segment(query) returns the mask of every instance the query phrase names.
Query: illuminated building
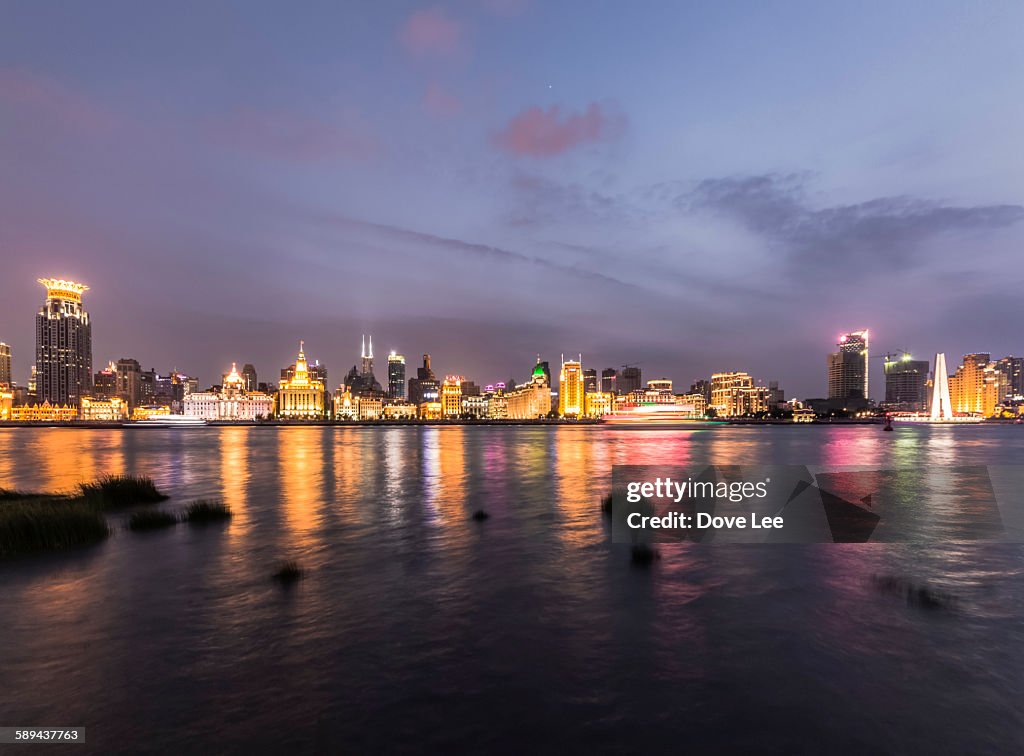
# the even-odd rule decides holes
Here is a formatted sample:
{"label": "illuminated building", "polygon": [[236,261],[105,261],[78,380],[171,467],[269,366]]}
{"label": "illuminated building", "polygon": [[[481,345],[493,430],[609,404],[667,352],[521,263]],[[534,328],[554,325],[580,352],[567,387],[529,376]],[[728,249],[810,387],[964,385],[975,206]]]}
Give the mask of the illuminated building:
{"label": "illuminated building", "polygon": [[693,414],[696,416],[702,416],[706,415],[708,406],[708,399],[703,391],[697,391],[688,393],[678,397],[678,403],[693,407]]}
{"label": "illuminated building", "polygon": [[661,393],[673,394],[673,383],[671,379],[662,379],[653,379],[647,381],[647,389]]}
{"label": "illuminated building", "polygon": [[485,390],[488,401],[488,419],[508,419],[508,398],[505,392],[505,383],[498,383],[491,386],[487,386]]}
{"label": "illuminated building", "polygon": [[600,390],[605,393],[609,393],[613,394],[617,393],[617,379],[618,375],[616,369],[608,367],[602,370],[601,373],[601,381]]}
{"label": "illuminated building", "polygon": [[596,369],[588,369],[583,371],[584,389],[584,393],[596,392],[600,391],[598,374]]}
{"label": "illuminated building", "polygon": [[133,409],[130,414],[131,420],[136,421],[148,420],[156,418],[168,417],[172,414],[170,408],[165,406],[154,406],[140,406]]}
{"label": "illuminated building", "polygon": [[383,417],[387,420],[414,420],[417,416],[417,407],[410,402],[402,401],[393,401],[383,404]]}
{"label": "illuminated building", "polygon": [[440,387],[431,368],[431,359],[429,354],[423,354],[423,366],[417,369],[416,378],[409,378],[408,400],[414,404],[418,405],[424,402],[439,402],[439,391]]}
{"label": "illuminated building", "polygon": [[295,364],[293,377],[282,379],[279,385],[277,395],[277,416],[286,419],[298,419],[321,418],[325,412],[325,391],[324,384],[320,379],[310,375],[304,351],[304,342],[300,342],[300,350]]}
{"label": "illuminated building", "polygon": [[617,391],[621,394],[628,394],[634,391],[641,390],[643,386],[641,369],[637,366],[633,365],[624,365],[622,370],[618,377]]}
{"label": "illuminated building", "polygon": [[357,416],[357,407],[351,392],[349,392],[343,383],[334,394],[333,399],[333,415],[335,419],[342,420],[354,420]]}
{"label": "illuminated building", "polygon": [[12,414],[14,394],[11,390],[5,386],[0,386],[0,421],[8,421],[12,419]]}
{"label": "illuminated building", "polygon": [[584,400],[585,392],[581,357],[576,361],[565,361],[563,354],[559,380],[559,414],[563,417],[578,417],[584,414]]}
{"label": "illuminated building", "polygon": [[365,334],[362,339],[361,354],[361,364],[358,370],[354,365],[345,378],[345,385],[354,397],[365,396],[371,396],[379,399],[383,397],[384,391],[381,385],[374,376],[373,369],[372,336],[370,338],[368,349]]}
{"label": "illuminated building", "polygon": [[462,412],[462,391],[461,384],[464,379],[460,376],[456,376],[448,375],[444,380],[441,387],[440,396],[442,415],[446,418],[456,418],[460,416]]}
{"label": "illuminated building", "polygon": [[886,355],[884,364],[885,382],[885,408],[892,410],[906,412],[920,412],[925,410],[927,405],[927,383],[930,367],[927,361],[913,359],[909,353],[904,352],[900,355]]}
{"label": "illuminated building", "polygon": [[116,397],[82,397],[80,401],[80,408],[79,419],[89,421],[120,421],[128,418],[128,407],[122,398]]}
{"label": "illuminated building", "polygon": [[542,363],[538,361],[529,382],[506,393],[507,401],[507,418],[515,420],[546,418],[551,413],[551,394],[550,385]]}
{"label": "illuminated building", "polygon": [[78,407],[66,404],[62,405],[53,405],[45,401],[41,404],[36,404],[21,406],[15,406],[11,408],[11,420],[26,422],[72,422],[78,419],[79,413]]}
{"label": "illuminated building", "polygon": [[116,376],[117,395],[126,401],[130,411],[143,404],[142,375],[141,367],[137,360],[126,358],[120,358],[116,364]]}
{"label": "illuminated building", "polygon": [[391,399],[402,400],[406,399],[406,361],[403,355],[399,355],[395,351],[391,351],[388,358],[388,395]]}
{"label": "illuminated building", "polygon": [[828,358],[828,398],[844,400],[853,399],[867,400],[869,396],[868,370],[869,364],[869,334],[867,329],[841,335],[838,340],[836,352],[830,354]]}
{"label": "illuminated building", "polygon": [[615,410],[615,398],[613,394],[605,392],[595,391],[587,391],[584,395],[584,414],[588,417],[604,417],[602,416],[613,414]]}
{"label": "illuminated building", "polygon": [[232,363],[231,372],[223,376],[220,391],[192,392],[183,401],[183,415],[191,417],[196,417],[216,421],[254,421],[268,417],[274,413],[274,398],[268,394],[256,391],[247,391],[245,378],[237,371],[236,363]]}
{"label": "illuminated building", "polygon": [[10,347],[6,343],[0,342],[0,385],[9,386],[13,382],[12,375],[12,369],[11,352]]}
{"label": "illuminated building", "polygon": [[960,413],[988,417],[994,415],[999,401],[999,388],[1001,383],[988,353],[973,353],[964,356],[961,365],[957,367],[956,373],[948,378],[951,405],[954,413]]}
{"label": "illuminated building", "polygon": [[438,401],[423,401],[418,406],[418,415],[421,420],[438,420],[442,418],[442,404]]}
{"label": "illuminated building", "polygon": [[750,375],[744,372],[713,373],[711,380],[711,407],[719,417],[736,417],[769,411],[769,389],[764,386],[755,386]]}
{"label": "illuminated building", "polygon": [[98,372],[94,375],[92,396],[96,398],[113,398],[118,396],[117,385],[117,370],[115,364],[111,362],[108,367]]}
{"label": "illuminated building", "polygon": [[77,405],[80,397],[90,392],[92,378],[92,353],[91,326],[88,313],[82,306],[82,295],[89,287],[75,282],[57,279],[37,279],[47,289],[47,298],[36,318],[35,397],[50,406]]}
{"label": "illuminated building", "polygon": [[1024,398],[1024,357],[1007,356],[997,362],[995,368],[1002,376],[1002,383],[1006,391],[1000,395],[1000,402],[1007,397]]}
{"label": "illuminated building", "polygon": [[944,353],[937,353],[935,357],[934,373],[930,411],[930,419],[948,421],[954,418],[951,402],[948,373]]}
{"label": "illuminated building", "polygon": [[470,417],[474,419],[486,419],[489,415],[489,404],[488,397],[478,394],[473,395],[463,395],[461,401],[461,411],[463,416]]}
{"label": "illuminated building", "polygon": [[377,396],[366,395],[354,397],[356,408],[356,419],[362,421],[370,421],[382,419],[383,411],[383,404],[381,399]]}

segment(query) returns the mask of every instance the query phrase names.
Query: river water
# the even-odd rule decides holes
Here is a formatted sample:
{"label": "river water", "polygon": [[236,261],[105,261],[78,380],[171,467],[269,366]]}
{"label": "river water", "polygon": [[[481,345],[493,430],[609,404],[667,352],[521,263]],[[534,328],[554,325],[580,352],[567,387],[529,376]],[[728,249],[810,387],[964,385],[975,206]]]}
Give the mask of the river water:
{"label": "river water", "polygon": [[[240,427],[136,430],[0,429],[0,487],[59,491],[106,473],[148,474],[173,498],[162,506],[174,511],[201,497],[221,498],[236,512],[230,524],[137,534],[121,528],[100,546],[0,563],[0,725],[86,726],[88,743],[75,753],[252,752],[588,751],[1018,753],[1024,750],[1024,546],[1008,544],[664,545],[661,559],[648,570],[631,566],[628,546],[612,543],[597,503],[609,489],[612,464],[763,463],[892,467],[1017,464],[1024,460],[1024,428],[906,426],[888,434],[873,426],[635,429],[630,427]],[[954,608],[930,611],[876,588],[878,574],[924,583],[958,598]],[[287,558],[301,562],[307,578],[288,590],[269,579],[276,565]],[[468,517],[480,507],[492,515],[482,524]]]}

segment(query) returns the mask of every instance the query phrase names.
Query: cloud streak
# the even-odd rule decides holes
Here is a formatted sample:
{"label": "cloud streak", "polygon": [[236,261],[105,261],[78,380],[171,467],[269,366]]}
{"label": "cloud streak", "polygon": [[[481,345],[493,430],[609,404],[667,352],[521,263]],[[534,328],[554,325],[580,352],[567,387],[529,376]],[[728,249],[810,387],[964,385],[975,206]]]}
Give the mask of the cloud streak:
{"label": "cloud streak", "polygon": [[494,144],[503,151],[516,156],[544,158],[557,156],[581,146],[610,140],[619,136],[624,128],[624,117],[610,113],[600,104],[592,103],[582,113],[567,113],[559,106],[552,106],[546,109],[536,106],[525,109],[511,119],[493,138]]}
{"label": "cloud streak", "polygon": [[405,51],[416,57],[450,58],[456,56],[463,51],[464,29],[461,23],[447,15],[442,9],[435,7],[414,12],[405,22],[399,31],[399,40]]}

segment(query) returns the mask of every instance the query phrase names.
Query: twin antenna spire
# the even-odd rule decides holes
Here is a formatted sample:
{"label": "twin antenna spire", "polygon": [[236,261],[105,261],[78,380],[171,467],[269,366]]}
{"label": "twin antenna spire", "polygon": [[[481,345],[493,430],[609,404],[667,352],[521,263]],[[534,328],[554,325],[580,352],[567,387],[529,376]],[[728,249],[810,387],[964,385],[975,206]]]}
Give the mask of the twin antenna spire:
{"label": "twin antenna spire", "polygon": [[361,357],[364,359],[373,359],[372,346],[372,334],[369,338],[369,349],[367,352],[367,345],[366,336],[365,333],[362,337]]}

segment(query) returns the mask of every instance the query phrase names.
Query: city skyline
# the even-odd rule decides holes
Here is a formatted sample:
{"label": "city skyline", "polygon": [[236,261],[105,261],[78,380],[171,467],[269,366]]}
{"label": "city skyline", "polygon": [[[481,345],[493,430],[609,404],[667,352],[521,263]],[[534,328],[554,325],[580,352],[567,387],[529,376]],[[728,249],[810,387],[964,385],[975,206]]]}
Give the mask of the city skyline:
{"label": "city skyline", "polygon": [[[720,8],[667,4],[627,13],[577,4],[450,2],[426,7],[404,2],[365,8],[355,25],[339,6],[295,14],[271,7],[67,8],[54,15],[41,3],[10,3],[0,35],[0,164],[11,180],[0,189],[0,247],[4,252],[0,338],[12,346],[19,382],[32,344],[20,315],[38,303],[20,283],[50,271],[90,282],[92,315],[105,331],[94,348],[98,363],[130,354],[146,364],[217,376],[234,355],[264,366],[283,364],[298,337],[325,363],[344,366],[360,333],[377,333],[380,354],[431,352],[438,363],[471,375],[526,378],[523,355],[582,352],[595,367],[640,362],[648,374],[686,379],[735,368],[780,381],[796,395],[819,395],[822,335],[868,325],[879,353],[909,347],[917,354],[1020,351],[1013,319],[1021,281],[1017,260],[1024,238],[1019,139],[1024,117],[1006,92],[1019,91],[1024,53],[1014,33],[1024,21],[1024,8],[1007,6],[966,14],[953,3],[905,3],[898,7],[847,8],[801,3],[729,13]],[[869,384],[882,385],[877,360]],[[227,41],[212,29],[236,29]]]}
{"label": "city skyline", "polygon": [[[93,391],[91,321],[82,296],[91,287],[69,279],[39,278],[47,293],[43,306],[36,314],[36,357],[28,384],[36,386],[35,400],[55,405],[78,404],[76,395],[104,396],[104,391]],[[881,400],[892,409],[917,411],[926,409],[929,381],[934,378],[929,361],[915,360],[908,349],[870,356],[870,328],[839,334],[835,346],[838,351],[827,353],[826,392],[820,395],[787,395],[779,380],[722,368],[711,371],[712,382],[717,375],[743,375],[750,386],[777,392],[780,400],[827,399],[835,409],[853,410],[866,408],[874,399],[868,392],[868,402],[863,402],[873,359],[883,359],[884,393]],[[994,363],[991,353],[975,351],[964,355],[955,375],[943,372],[951,380],[964,381],[974,394],[968,403],[971,411],[989,412],[1006,396],[1024,396],[1024,358],[1008,355]],[[406,385],[406,358],[393,350],[388,353],[384,385],[375,378],[372,335],[362,334],[360,345],[360,367],[354,365],[338,385],[349,388],[357,395],[363,392],[404,401],[416,380]],[[707,382],[707,376],[685,379],[663,374],[641,378],[642,369],[635,363],[601,369],[601,391],[607,390],[603,380],[610,375],[614,377],[611,393],[621,395],[657,384],[677,384],[681,395],[689,383],[691,393]],[[237,359],[233,359],[230,372],[218,371],[221,383],[207,383],[187,369],[180,373],[176,367],[166,374],[149,367],[150,380],[186,381],[197,391],[200,385],[215,388],[230,383],[254,392],[258,372],[252,363],[244,363],[242,375],[237,372]],[[128,387],[143,372],[143,364],[134,358],[122,357],[95,373],[96,380],[109,374],[109,388],[126,397],[129,410],[137,405],[132,398],[140,386]],[[327,378],[329,366],[318,359],[306,359],[304,338],[299,340],[298,359],[280,370],[281,382],[263,381],[260,385],[285,387],[298,376],[305,386],[306,367],[321,387],[330,393],[332,386]],[[562,381],[568,365],[575,365],[572,382],[578,380],[581,393],[587,380],[592,382],[590,390],[598,390],[598,367],[582,367],[583,355],[567,362],[561,353]],[[85,347],[77,347],[71,341],[77,330],[58,337],[53,329],[56,317],[65,329],[84,321]],[[10,346],[0,340],[0,372],[12,379]],[[52,371],[55,376],[70,369],[69,378],[62,377],[63,393],[56,392],[39,379]],[[537,353],[531,378],[542,368],[548,383],[558,393],[546,361]],[[570,415],[578,413],[583,405],[583,392],[573,398]],[[447,374],[446,381],[468,382],[466,376]],[[482,382],[504,386],[505,382],[486,376]],[[983,384],[995,380],[996,384],[983,396]],[[423,353],[424,365],[429,374],[430,353]],[[559,398],[560,414],[566,414],[564,402]],[[49,350],[59,344],[63,348],[51,355]],[[944,352],[935,354],[935,369]],[[418,369],[416,378],[430,377]],[[508,382],[524,383],[513,375]]]}

